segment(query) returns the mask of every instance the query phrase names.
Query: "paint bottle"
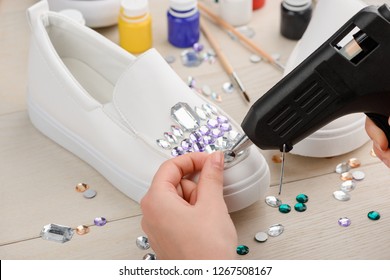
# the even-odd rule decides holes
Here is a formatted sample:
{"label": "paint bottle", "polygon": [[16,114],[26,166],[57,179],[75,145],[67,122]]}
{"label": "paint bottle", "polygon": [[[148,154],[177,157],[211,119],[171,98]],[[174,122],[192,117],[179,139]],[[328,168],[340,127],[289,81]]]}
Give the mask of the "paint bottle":
{"label": "paint bottle", "polygon": [[168,41],[174,46],[180,48],[185,48],[192,47],[195,43],[199,41],[200,33],[200,23],[199,25],[200,14],[197,7],[197,0],[169,0],[170,5],[169,9],[167,13],[168,27]]}
{"label": "paint bottle", "polygon": [[244,25],[249,23],[252,17],[253,9],[253,0],[219,0],[219,8],[220,16],[227,22],[233,26],[239,26]]}
{"label": "paint bottle", "polygon": [[123,48],[131,53],[135,53],[136,54],[144,52],[152,47],[152,21],[151,16],[149,12],[148,0],[122,0],[121,5],[119,19],[118,23],[119,37],[119,45]]}
{"label": "paint bottle", "polygon": [[306,29],[310,21],[312,14],[312,0],[283,0],[281,4],[281,20],[280,31],[283,36],[289,39],[295,40],[299,40],[302,36]]}
{"label": "paint bottle", "polygon": [[265,3],[265,0],[253,0],[253,4],[252,7],[253,5],[253,10],[255,10],[259,9],[263,7]]}

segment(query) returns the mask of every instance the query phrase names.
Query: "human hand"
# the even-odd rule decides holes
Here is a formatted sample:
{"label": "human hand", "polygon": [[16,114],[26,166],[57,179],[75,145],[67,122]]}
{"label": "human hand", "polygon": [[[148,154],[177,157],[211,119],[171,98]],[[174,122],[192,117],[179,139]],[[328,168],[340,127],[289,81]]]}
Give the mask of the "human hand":
{"label": "human hand", "polygon": [[[160,166],[147,193],[141,201],[143,216],[141,225],[149,240],[151,246],[159,259],[234,259],[237,245],[237,234],[223,197],[223,168],[224,164],[223,153],[218,151],[211,154],[203,153],[190,153],[168,160]],[[191,180],[190,176],[200,171],[200,175],[197,183]]]}
{"label": "human hand", "polygon": [[[390,166],[390,153],[389,144],[385,134],[371,119],[367,117],[365,126],[367,133],[369,136],[373,141],[373,147],[374,151],[378,158],[382,160],[389,168]],[[389,126],[390,124],[390,117],[389,119]]]}

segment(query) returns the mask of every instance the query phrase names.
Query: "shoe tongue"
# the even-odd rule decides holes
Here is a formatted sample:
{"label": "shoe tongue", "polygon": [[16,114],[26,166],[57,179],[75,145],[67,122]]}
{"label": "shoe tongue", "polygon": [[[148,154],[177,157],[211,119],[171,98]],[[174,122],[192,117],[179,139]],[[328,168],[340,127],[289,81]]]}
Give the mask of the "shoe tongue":
{"label": "shoe tongue", "polygon": [[122,75],[114,89],[113,102],[115,107],[125,121],[135,132],[139,136],[153,143],[158,139],[163,137],[163,132],[169,132],[171,124],[176,124],[170,116],[171,108],[179,102],[187,103],[192,109],[195,106],[200,106],[204,103],[203,99],[196,95],[172,69],[155,49],[151,49],[138,57],[127,69]]}

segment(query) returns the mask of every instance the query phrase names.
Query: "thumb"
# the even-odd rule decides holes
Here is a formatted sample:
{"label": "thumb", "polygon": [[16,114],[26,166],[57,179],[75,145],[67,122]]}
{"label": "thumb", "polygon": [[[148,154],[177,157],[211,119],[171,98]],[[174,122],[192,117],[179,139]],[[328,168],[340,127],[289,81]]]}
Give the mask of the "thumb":
{"label": "thumb", "polygon": [[209,156],[206,160],[201,172],[198,183],[197,198],[197,203],[210,203],[214,204],[217,203],[221,203],[225,204],[223,197],[223,178],[224,160],[224,156],[221,151],[217,151],[209,155]]}

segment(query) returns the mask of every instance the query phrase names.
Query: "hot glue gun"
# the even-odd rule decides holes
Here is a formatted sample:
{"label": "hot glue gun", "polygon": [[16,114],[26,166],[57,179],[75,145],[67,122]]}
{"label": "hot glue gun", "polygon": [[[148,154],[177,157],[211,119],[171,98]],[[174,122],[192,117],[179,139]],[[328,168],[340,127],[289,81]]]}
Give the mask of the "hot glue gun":
{"label": "hot glue gun", "polygon": [[359,112],[363,112],[374,121],[377,126],[383,130],[390,144],[390,128],[388,122],[390,114],[390,52],[390,7],[385,4],[379,7],[369,6],[361,10],[347,22],[312,54],[253,104],[243,121],[241,125],[246,135],[231,150],[236,153],[252,143],[262,149],[278,149],[284,152],[290,151],[295,144],[330,122],[344,115]]}

